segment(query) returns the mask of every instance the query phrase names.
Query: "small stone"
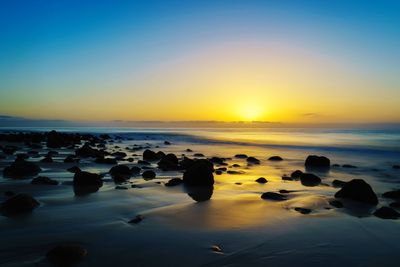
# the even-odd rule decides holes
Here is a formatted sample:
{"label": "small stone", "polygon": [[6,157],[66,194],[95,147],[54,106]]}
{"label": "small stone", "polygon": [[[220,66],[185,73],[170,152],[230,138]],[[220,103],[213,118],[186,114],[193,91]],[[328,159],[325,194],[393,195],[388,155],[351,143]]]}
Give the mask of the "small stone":
{"label": "small stone", "polygon": [[133,223],[136,224],[140,223],[144,218],[142,215],[136,215],[136,217],[130,220],[129,223]]}
{"label": "small stone", "polygon": [[258,184],[259,183],[263,184],[268,182],[266,178],[262,177],[259,178],[255,180]]}
{"label": "small stone", "polygon": [[294,210],[300,213],[306,215],[304,214],[308,214],[312,212],[312,210],[307,208],[296,207]]}
{"label": "small stone", "polygon": [[282,201],[287,200],[287,197],[281,194],[273,192],[266,192],[261,195],[262,200],[263,199],[271,200]]}
{"label": "small stone", "polygon": [[400,218],[400,213],[393,209],[389,207],[381,207],[373,213],[375,216],[383,219],[396,219]]}

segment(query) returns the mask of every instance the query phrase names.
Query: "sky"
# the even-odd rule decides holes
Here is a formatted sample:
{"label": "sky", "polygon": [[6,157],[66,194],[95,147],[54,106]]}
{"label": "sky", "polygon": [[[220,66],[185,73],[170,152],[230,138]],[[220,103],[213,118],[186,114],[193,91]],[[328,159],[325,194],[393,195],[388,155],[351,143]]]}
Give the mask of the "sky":
{"label": "sky", "polygon": [[298,0],[254,1],[250,0],[146,1],[40,1],[15,1],[0,2],[0,115],[40,119],[84,120],[209,121],[262,121],[296,123],[400,123],[400,1],[306,1]]}

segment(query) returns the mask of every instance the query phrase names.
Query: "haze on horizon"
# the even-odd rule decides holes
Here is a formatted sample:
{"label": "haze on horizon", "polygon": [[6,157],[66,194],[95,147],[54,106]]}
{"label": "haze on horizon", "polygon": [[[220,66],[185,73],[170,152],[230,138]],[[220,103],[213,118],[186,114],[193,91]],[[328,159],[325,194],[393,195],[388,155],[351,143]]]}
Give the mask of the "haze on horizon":
{"label": "haze on horizon", "polygon": [[203,121],[262,121],[296,123],[400,123],[400,1],[220,1],[107,1],[10,1],[1,3],[0,14],[0,115],[40,119],[84,120],[100,121],[113,120]]}

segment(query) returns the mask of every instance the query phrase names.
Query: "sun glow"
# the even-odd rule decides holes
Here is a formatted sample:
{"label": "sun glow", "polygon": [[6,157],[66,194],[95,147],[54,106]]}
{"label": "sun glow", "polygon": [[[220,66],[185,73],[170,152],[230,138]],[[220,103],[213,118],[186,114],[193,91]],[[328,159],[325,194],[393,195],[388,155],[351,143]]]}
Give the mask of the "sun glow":
{"label": "sun glow", "polygon": [[242,106],[240,110],[239,111],[240,118],[246,121],[252,121],[261,120],[263,115],[264,111],[262,107],[256,104],[249,104]]}

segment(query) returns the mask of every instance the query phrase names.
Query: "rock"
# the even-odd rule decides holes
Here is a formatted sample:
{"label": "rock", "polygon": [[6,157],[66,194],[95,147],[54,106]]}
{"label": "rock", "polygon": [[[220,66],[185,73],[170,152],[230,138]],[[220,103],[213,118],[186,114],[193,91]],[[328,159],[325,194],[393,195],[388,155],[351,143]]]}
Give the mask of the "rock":
{"label": "rock", "polygon": [[158,167],[163,170],[177,170],[179,169],[178,164],[178,159],[176,155],[171,153],[162,157],[160,161],[158,163]]}
{"label": "rock", "polygon": [[140,174],[141,170],[141,168],[137,166],[133,166],[131,169],[131,173],[134,175]]}
{"label": "rock", "polygon": [[150,170],[147,170],[142,173],[142,177],[145,179],[154,179],[156,177],[156,173],[154,171]]}
{"label": "rock", "polygon": [[96,158],[95,162],[101,164],[106,164],[113,165],[117,164],[117,160],[115,158],[111,158],[107,157],[107,158],[103,156],[100,156]]}
{"label": "rock", "polygon": [[132,173],[131,174],[131,169],[126,165],[115,165],[117,166],[113,166],[109,171],[109,172],[111,175],[112,176],[123,176],[130,177]]}
{"label": "rock", "polygon": [[376,195],[369,184],[364,181],[365,180],[359,179],[353,179],[345,184],[335,195],[335,198],[342,198],[349,199],[362,202],[369,204],[375,205],[378,204],[378,199]]}
{"label": "rock", "polygon": [[113,156],[120,159],[124,158],[128,155],[124,152],[119,152],[121,151],[112,153],[112,157]]}
{"label": "rock", "polygon": [[127,190],[128,188],[129,187],[119,185],[114,188],[117,190]]}
{"label": "rock", "polygon": [[329,203],[330,205],[335,207],[338,208],[343,208],[343,203],[337,200],[333,200],[329,201]]}
{"label": "rock", "polygon": [[212,245],[210,248],[213,252],[222,253],[222,249],[217,245]]}
{"label": "rock", "polygon": [[311,209],[299,207],[295,207],[297,208],[294,208],[294,210],[300,213],[305,215],[311,213],[312,211]]}
{"label": "rock", "polygon": [[396,199],[400,199],[400,189],[396,189],[398,190],[389,191],[384,193],[382,196],[386,198]]}
{"label": "rock", "polygon": [[283,194],[287,194],[293,192],[293,191],[288,190],[284,189],[280,189],[282,190],[279,190],[279,193]]}
{"label": "rock", "polygon": [[138,164],[143,165],[151,165],[151,163],[147,161],[142,160],[138,160]]}
{"label": "rock", "polygon": [[287,197],[281,194],[273,192],[266,192],[261,195],[262,200],[263,199],[271,200],[282,201],[287,200]]}
{"label": "rock", "polygon": [[96,149],[92,148],[89,143],[85,143],[81,148],[79,148],[75,151],[75,155],[81,157],[88,157],[99,158],[104,157],[104,152],[101,151]]}
{"label": "rock", "polygon": [[238,164],[233,164],[232,167],[233,167],[237,168],[241,166]]}
{"label": "rock", "polygon": [[181,168],[181,169],[185,170],[191,166],[192,166],[195,161],[194,160],[187,157],[183,157],[183,158],[179,163],[179,164]]}
{"label": "rock", "polygon": [[244,159],[248,157],[246,154],[237,154],[233,157],[238,158]]}
{"label": "rock", "polygon": [[286,176],[284,176],[283,175],[282,180],[289,181],[293,181],[294,179],[294,178]]}
{"label": "rock", "polygon": [[374,215],[375,216],[384,219],[396,219],[400,218],[400,213],[393,209],[389,207],[382,207],[378,209],[373,213]]}
{"label": "rock", "polygon": [[37,207],[39,206],[39,202],[31,196],[27,194],[18,194],[14,196],[13,196],[2,203],[0,207],[0,211],[3,215],[7,216],[11,216],[26,213],[28,213],[32,211]]}
{"label": "rock", "polygon": [[330,166],[330,160],[327,158],[323,156],[309,155],[311,156],[308,156],[305,162],[305,166],[307,167],[314,168],[329,168]]}
{"label": "rock", "polygon": [[267,160],[272,161],[281,161],[284,159],[279,156],[273,156],[271,157]]}
{"label": "rock", "polygon": [[188,148],[187,150],[186,148],[186,152],[193,152],[193,150],[192,150]]}
{"label": "rock", "polygon": [[223,173],[224,172],[220,170],[216,170],[215,173],[217,175],[222,175]]}
{"label": "rock", "polygon": [[159,160],[159,156],[156,154],[157,153],[151,150],[147,149],[143,152],[143,160],[148,161],[154,161]]}
{"label": "rock", "polygon": [[170,187],[172,186],[176,186],[179,185],[183,183],[183,180],[179,178],[172,178],[174,179],[171,179],[164,185]]}
{"label": "rock", "polygon": [[19,160],[14,162],[9,166],[3,169],[3,175],[6,177],[14,178],[15,179],[32,176],[36,176],[40,171],[41,173],[41,168],[34,163],[23,160]]}
{"label": "rock", "polygon": [[341,166],[344,168],[358,168],[356,166],[348,164],[345,164]]}
{"label": "rock", "polygon": [[67,171],[68,171],[72,173],[80,172],[81,170],[79,167],[75,166],[72,167],[67,169]]}
{"label": "rock", "polygon": [[246,159],[248,163],[253,164],[260,164],[260,160],[256,159],[258,158],[253,157],[249,157]]}
{"label": "rock", "polygon": [[261,177],[255,180],[258,184],[259,183],[264,184],[268,182],[267,179],[263,178],[265,177]]}
{"label": "rock", "polygon": [[81,261],[87,254],[87,250],[82,247],[78,245],[61,245],[56,247],[55,247],[49,251],[46,255],[47,260],[51,263],[56,266],[63,267],[69,267],[74,265]]}
{"label": "rock", "polygon": [[197,186],[185,186],[186,190],[187,190],[188,194],[191,198],[197,202],[202,202],[207,201],[210,199],[211,199],[213,192],[213,186],[201,186],[195,185]]}
{"label": "rock", "polygon": [[347,182],[340,180],[334,179],[336,180],[333,180],[332,184],[335,188],[336,187],[342,188]]}
{"label": "rock", "polygon": [[293,172],[292,171],[291,176],[292,178],[296,178],[296,179],[300,178],[300,176],[304,173],[302,171],[298,170],[297,170]]}
{"label": "rock", "polygon": [[136,215],[135,218],[132,219],[128,222],[131,223],[137,224],[141,222],[144,218],[142,215]]}
{"label": "rock", "polygon": [[390,202],[390,207],[398,209],[399,207],[400,209],[400,201],[396,201],[391,203]]}
{"label": "rock", "polygon": [[40,162],[47,163],[53,163],[53,161],[52,157],[48,156],[44,157],[41,161],[40,159]]}
{"label": "rock", "polygon": [[79,162],[79,158],[77,158],[73,155],[69,155],[64,159],[64,163],[70,163]]}
{"label": "rock", "polygon": [[317,176],[313,174],[309,173],[302,173],[300,177],[301,184],[305,186],[316,186],[320,184],[321,183],[321,179]]}
{"label": "rock", "polygon": [[47,140],[46,144],[48,148],[60,148],[68,145],[67,141],[63,138],[63,135],[62,135],[57,132],[53,130],[52,132],[47,133]]}
{"label": "rock", "polygon": [[209,161],[205,159],[199,159],[194,162],[192,166],[191,166],[185,171],[183,175],[183,179],[184,183],[188,185],[199,186],[212,186],[214,183],[213,170],[214,172],[213,164]]}
{"label": "rock", "polygon": [[224,164],[224,159],[222,158],[217,157],[213,157],[209,159],[209,161],[215,164],[220,164],[218,165]]}
{"label": "rock", "polygon": [[5,191],[4,194],[6,196],[13,196],[16,194],[12,191]]}
{"label": "rock", "polygon": [[98,174],[88,172],[84,171],[79,171],[81,172],[76,172],[73,179],[73,185],[76,186],[94,186],[101,187],[103,184],[103,182],[100,175]]}
{"label": "rock", "polygon": [[172,144],[168,141],[164,141],[164,145],[170,145]]}
{"label": "rock", "polygon": [[39,176],[33,179],[32,178],[31,184],[38,185],[58,185],[59,183],[58,181],[51,179],[47,177],[41,176]]}
{"label": "rock", "polygon": [[246,172],[242,171],[229,170],[228,169],[227,174],[235,175],[239,174],[243,174]]}
{"label": "rock", "polygon": [[197,157],[204,157],[204,154],[200,153],[196,153],[192,156]]}
{"label": "rock", "polygon": [[392,168],[395,169],[400,169],[400,165],[393,165]]}

